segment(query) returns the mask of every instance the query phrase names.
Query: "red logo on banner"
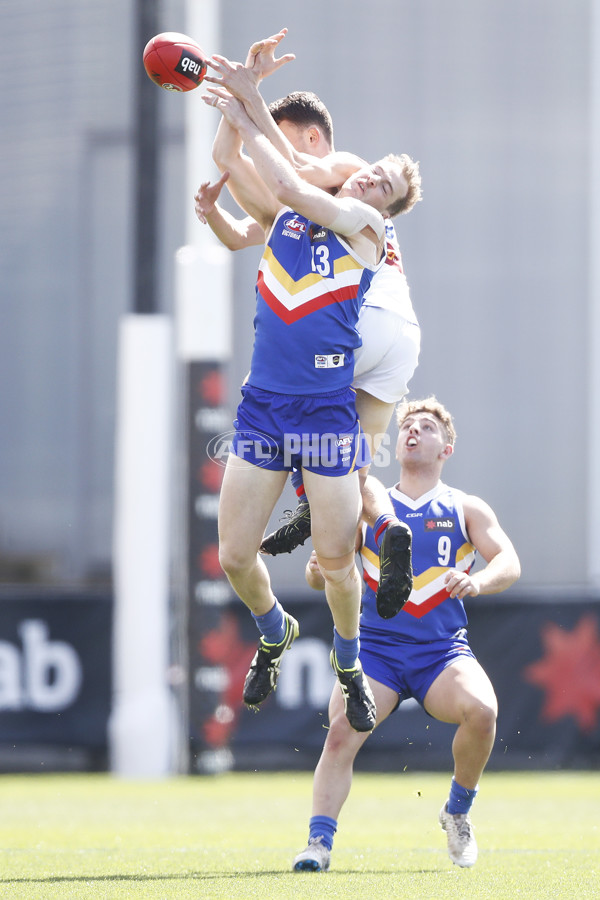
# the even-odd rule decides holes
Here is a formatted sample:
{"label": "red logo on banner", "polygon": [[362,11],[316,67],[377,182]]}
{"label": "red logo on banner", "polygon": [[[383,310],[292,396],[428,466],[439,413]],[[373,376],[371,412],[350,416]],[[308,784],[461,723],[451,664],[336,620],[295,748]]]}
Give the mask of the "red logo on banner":
{"label": "red logo on banner", "polygon": [[205,375],[201,380],[198,386],[198,392],[203,400],[208,404],[212,406],[219,406],[224,402],[225,392],[225,381],[221,372],[217,370],[213,370]]}
{"label": "red logo on banner", "polygon": [[219,562],[219,551],[218,544],[207,544],[199,555],[198,560],[199,568],[202,574],[209,578],[218,578],[222,576],[223,572]]}
{"label": "red logo on banner", "polygon": [[525,679],[545,690],[546,695],[541,714],[543,720],[551,723],[569,715],[574,717],[581,731],[590,733],[597,727],[600,708],[600,636],[598,632],[598,622],[594,614],[582,617],[571,633],[553,623],[548,623],[541,631],[545,654],[542,659],[526,667],[523,673]]}
{"label": "red logo on banner", "polygon": [[216,493],[220,490],[224,474],[224,467],[218,464],[212,459],[207,459],[197,470],[197,477],[202,486],[211,492]]}
{"label": "red logo on banner", "polygon": [[227,685],[219,699],[220,703],[212,717],[203,724],[203,731],[206,742],[212,746],[223,746],[227,744],[234,729],[242,706],[242,694],[245,678],[257,644],[246,644],[241,640],[237,620],[233,615],[224,614],[218,628],[207,633],[200,641],[200,650],[205,659],[213,665],[225,666],[227,673]]}

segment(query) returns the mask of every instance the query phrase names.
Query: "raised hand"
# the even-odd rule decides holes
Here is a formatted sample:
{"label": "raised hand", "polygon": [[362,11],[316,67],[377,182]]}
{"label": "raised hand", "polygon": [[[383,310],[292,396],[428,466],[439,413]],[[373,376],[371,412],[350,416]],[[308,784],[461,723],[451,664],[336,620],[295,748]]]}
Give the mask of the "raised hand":
{"label": "raised hand", "polygon": [[256,42],[251,45],[246,59],[245,66],[252,74],[257,83],[280,68],[287,63],[295,60],[295,53],[286,54],[276,59],[274,55],[276,49],[287,33],[288,28],[282,28],[280,32],[265,39]]}
{"label": "raised hand", "polygon": [[223,87],[219,86],[221,82],[215,82],[217,86],[207,88],[208,93],[202,95],[202,99],[207,105],[212,106],[218,109],[229,124],[237,130],[238,126],[250,121],[243,104],[231,93]]}
{"label": "raised hand", "polygon": [[243,101],[249,98],[252,92],[256,92],[256,81],[249,69],[239,62],[233,62],[221,55],[215,54],[206,62],[216,75],[206,76],[204,80],[221,88],[225,88],[234,96]]}
{"label": "raised hand", "polygon": [[218,199],[223,186],[229,178],[229,171],[225,171],[215,183],[205,182],[201,184],[195,196],[195,211],[198,218],[203,224],[207,224],[206,216],[212,212]]}

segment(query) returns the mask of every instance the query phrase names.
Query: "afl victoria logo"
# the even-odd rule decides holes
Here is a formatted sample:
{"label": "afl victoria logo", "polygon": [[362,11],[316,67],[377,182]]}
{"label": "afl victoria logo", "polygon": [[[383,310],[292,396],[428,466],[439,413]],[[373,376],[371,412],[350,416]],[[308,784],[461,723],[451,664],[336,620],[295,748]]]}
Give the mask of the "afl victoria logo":
{"label": "afl victoria logo", "polygon": [[284,221],[284,225],[287,229],[301,233],[304,233],[306,230],[306,224],[295,217]]}

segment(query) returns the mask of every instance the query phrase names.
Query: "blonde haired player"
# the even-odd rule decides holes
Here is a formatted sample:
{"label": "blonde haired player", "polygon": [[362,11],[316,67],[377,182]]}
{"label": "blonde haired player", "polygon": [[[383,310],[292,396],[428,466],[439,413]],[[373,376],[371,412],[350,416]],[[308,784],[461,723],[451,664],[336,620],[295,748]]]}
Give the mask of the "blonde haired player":
{"label": "blonde haired player", "polygon": [[[401,612],[388,622],[377,615],[374,598],[378,579],[378,558],[372,527],[364,527],[361,551],[365,589],[360,627],[361,643],[360,658],[377,704],[377,727],[407,698],[414,697],[431,717],[457,726],[453,742],[454,770],[448,799],[438,817],[446,834],[450,860],[464,868],[476,864],[477,848],[469,813],[494,742],[497,704],[492,684],[468,645],[465,599],[505,590],[521,575],[517,553],[491,508],[483,500],[446,485],[441,480],[442,468],[454,452],[455,432],[450,413],[433,397],[400,405],[398,415],[399,432],[396,453],[401,468],[399,482],[388,491],[397,515],[402,520],[409,517],[413,534],[414,589]],[[315,773],[308,845],[294,860],[295,871],[327,871],[339,813],[350,791],[354,759],[367,737],[351,731],[343,715],[337,690],[333,690],[329,706],[329,729]],[[323,587],[317,564],[312,556],[307,567],[307,581],[316,589]],[[477,572],[472,571],[477,552],[487,564]]]}

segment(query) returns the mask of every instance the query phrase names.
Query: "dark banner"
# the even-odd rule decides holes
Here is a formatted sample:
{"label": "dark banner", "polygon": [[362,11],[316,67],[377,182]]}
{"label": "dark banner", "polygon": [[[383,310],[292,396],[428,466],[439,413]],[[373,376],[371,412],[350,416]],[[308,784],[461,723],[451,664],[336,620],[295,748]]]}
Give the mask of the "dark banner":
{"label": "dark banner", "polygon": [[54,745],[65,750],[83,748],[91,752],[95,760],[106,757],[107,727],[111,701],[111,652],[112,598],[108,595],[72,595],[42,591],[7,591],[0,592],[0,744],[5,758],[11,752],[18,764],[20,748],[26,745]]}
{"label": "dark banner", "polygon": [[[488,767],[494,770],[572,767],[595,768],[600,766],[600,601],[537,602],[514,597],[480,598],[469,604],[469,635],[471,646],[493,682],[499,701],[497,739]],[[331,617],[324,600],[312,599],[284,605],[300,621],[301,635],[284,657],[277,689],[255,714],[241,704],[242,683],[256,648],[258,633],[245,606],[236,601],[223,608],[220,621],[200,636],[200,648],[213,667],[212,689],[205,693],[206,707],[213,711],[201,721],[192,723],[196,733],[202,733],[204,744],[238,770],[292,768],[313,768],[318,758],[327,727],[327,703],[334,680],[329,664],[332,633]],[[421,770],[448,770],[452,766],[451,745],[455,727],[432,720],[414,701],[407,701],[368,739],[357,760],[356,769],[384,771]]]}
{"label": "dark banner", "polygon": [[228,740],[214,740],[215,722],[218,729],[223,714],[220,700],[227,692],[227,673],[222,664],[219,643],[210,636],[222,634],[227,621],[226,611],[235,596],[219,564],[217,517],[220,491],[232,432],[232,416],[226,404],[226,387],[223,364],[217,361],[192,362],[187,367],[187,449],[188,471],[187,496],[187,566],[189,701],[189,744],[192,772],[213,772],[231,768],[232,758]]}

